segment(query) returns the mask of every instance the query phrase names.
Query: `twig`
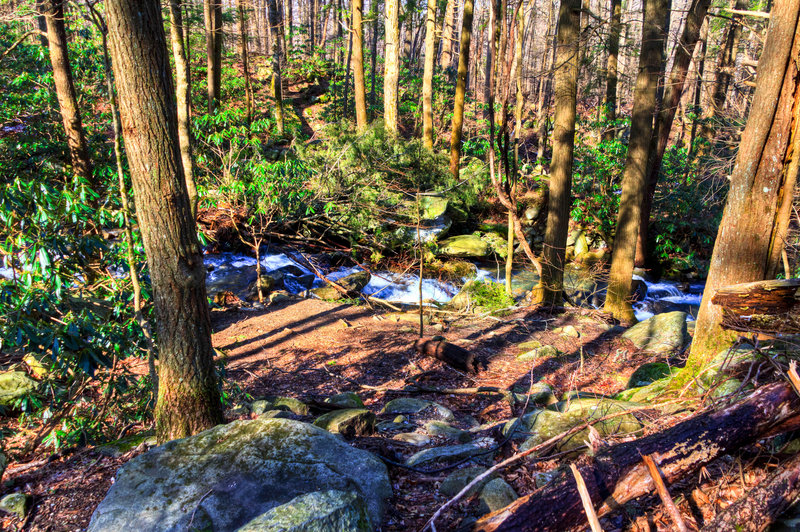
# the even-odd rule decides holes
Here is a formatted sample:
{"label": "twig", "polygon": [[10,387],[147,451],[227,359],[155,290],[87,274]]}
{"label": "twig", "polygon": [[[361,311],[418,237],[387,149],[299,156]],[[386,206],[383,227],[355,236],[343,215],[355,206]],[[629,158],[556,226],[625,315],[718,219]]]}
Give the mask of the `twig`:
{"label": "twig", "polygon": [[213,489],[210,489],[200,498],[192,513],[189,523],[187,525],[187,530],[191,530],[192,528],[191,526],[195,517],[197,511],[205,498],[209,496],[213,491]]}
{"label": "twig", "polygon": [[658,467],[650,455],[644,455],[642,458],[647,467],[656,487],[658,494],[679,532],[688,532],[688,529],[678,509],[674,503],[667,489]]}
{"label": "twig", "polygon": [[592,532],[604,532],[600,524],[584,480],[581,475],[575,464],[573,462],[570,467],[576,482],[577,488]]}

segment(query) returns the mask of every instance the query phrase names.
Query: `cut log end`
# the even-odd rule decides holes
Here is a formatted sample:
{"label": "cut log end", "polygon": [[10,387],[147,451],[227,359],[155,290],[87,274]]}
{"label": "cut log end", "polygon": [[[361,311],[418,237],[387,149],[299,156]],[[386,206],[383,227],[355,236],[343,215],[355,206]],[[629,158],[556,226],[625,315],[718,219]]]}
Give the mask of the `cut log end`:
{"label": "cut log end", "polygon": [[420,338],[414,342],[414,347],[417,352],[424,356],[435,358],[456,369],[462,371],[472,374],[477,374],[479,370],[479,364],[474,355],[465,349],[456,345],[449,343],[442,339],[432,338]]}

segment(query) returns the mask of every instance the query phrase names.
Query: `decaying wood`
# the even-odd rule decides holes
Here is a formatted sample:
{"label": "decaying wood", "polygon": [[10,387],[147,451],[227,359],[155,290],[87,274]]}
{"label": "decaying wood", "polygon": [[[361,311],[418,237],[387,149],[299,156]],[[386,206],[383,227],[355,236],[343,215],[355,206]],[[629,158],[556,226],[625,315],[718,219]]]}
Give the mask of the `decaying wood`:
{"label": "decaying wood", "polygon": [[726,532],[744,532],[765,530],[780,515],[800,496],[800,453],[782,467],[768,480],[755,488],[728,507],[702,529],[703,531]]}
{"label": "decaying wood", "polygon": [[800,284],[800,279],[789,279],[785,280],[769,280],[733,285],[718,289],[710,301],[723,308],[723,327],[727,329],[756,332],[780,332],[786,334],[800,333],[800,300],[797,294]]}
{"label": "decaying wood", "polygon": [[478,362],[472,353],[461,347],[447,342],[443,339],[425,338],[419,338],[414,345],[415,349],[422,355],[432,357],[442,361],[453,368],[469,373],[477,374],[479,370]]}
{"label": "decaying wood", "polygon": [[680,512],[671,497],[655,462],[649,455],[644,455],[643,460],[656,486],[658,494],[667,511],[672,519],[678,532],[687,532],[688,528],[684,522]]}
{"label": "decaying wood", "polygon": [[[698,415],[662,432],[611,447],[598,453],[594,459],[577,468],[584,479],[599,517],[619,508],[628,501],[654,491],[654,482],[640,456],[650,455],[658,466],[666,482],[672,483],[722,455],[737,449],[774,431],[779,427],[784,430],[796,430],[800,425],[800,399],[788,383],[777,383],[760,388],[744,400],[721,410]],[[539,490],[522,497],[508,506],[481,518],[473,528],[477,531],[559,531],[580,525],[584,520],[583,506],[570,471],[562,471],[559,475]]]}
{"label": "decaying wood", "polygon": [[570,469],[575,479],[578,491],[592,532],[603,532],[596,513],[593,507],[590,494],[582,477],[575,464],[570,464]]}

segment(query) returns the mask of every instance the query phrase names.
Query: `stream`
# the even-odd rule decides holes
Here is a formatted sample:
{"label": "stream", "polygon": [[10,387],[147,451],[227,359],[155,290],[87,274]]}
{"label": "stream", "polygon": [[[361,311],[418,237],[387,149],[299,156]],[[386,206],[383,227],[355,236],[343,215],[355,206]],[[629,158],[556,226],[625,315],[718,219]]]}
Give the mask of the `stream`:
{"label": "stream", "polygon": [[[267,253],[261,256],[262,275],[278,271],[283,275],[285,291],[295,294],[301,294],[309,289],[325,286],[325,282],[316,274],[315,269],[333,282],[363,269],[358,266],[333,267],[326,265],[323,257],[289,252]],[[635,316],[641,321],[658,314],[678,310],[686,312],[690,321],[695,318],[701,301],[704,284],[699,282],[689,283],[662,280],[655,282],[639,276],[633,276],[637,280],[642,281],[644,288],[639,290],[639,299],[634,305]],[[245,255],[232,253],[206,254],[204,258],[207,271],[207,288],[210,295],[224,290],[232,292],[241,297],[256,278],[256,259]],[[419,279],[415,272],[403,274],[386,271],[373,271],[370,282],[361,290],[364,295],[376,297],[394,304],[416,305],[419,300]],[[422,282],[422,297],[425,304],[446,304],[460,291],[460,285],[435,279],[424,278]],[[504,283],[505,277],[502,264],[476,263],[476,280]],[[512,290],[518,298],[526,293],[538,280],[533,272],[520,270],[512,274]],[[598,304],[597,298],[587,299],[587,306],[594,306]],[[603,285],[598,285],[597,290],[604,290]],[[313,269],[308,262],[314,262]]]}

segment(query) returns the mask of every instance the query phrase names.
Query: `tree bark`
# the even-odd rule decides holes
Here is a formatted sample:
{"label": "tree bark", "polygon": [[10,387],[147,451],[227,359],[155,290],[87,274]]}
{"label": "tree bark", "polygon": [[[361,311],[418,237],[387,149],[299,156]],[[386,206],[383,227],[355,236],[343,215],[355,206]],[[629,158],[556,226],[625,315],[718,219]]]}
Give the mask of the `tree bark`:
{"label": "tree bark", "polygon": [[453,38],[455,22],[454,23],[456,9],[454,0],[447,0],[444,16],[441,40],[440,67],[444,70],[452,67],[453,59]]}
{"label": "tree bark", "polygon": [[642,33],[642,42],[632,115],[629,147],[623,174],[622,189],[613,250],[610,276],[605,305],[605,310],[619,320],[629,323],[636,321],[630,302],[633,269],[641,208],[646,186],[645,174],[653,129],[653,116],[656,109],[656,93],[664,62],[665,26],[669,12],[669,0],[645,0]]}
{"label": "tree bark", "polygon": [[[795,429],[800,426],[800,400],[792,387],[786,383],[777,383],[762,387],[745,400],[721,410],[695,416],[666,430],[637,440],[616,445],[601,451],[589,462],[578,467],[599,516],[621,508],[627,501],[654,492],[654,482],[641,458],[647,454],[654,460],[667,483],[673,483],[722,455],[764,437]],[[476,524],[473,530],[486,532],[515,531],[562,531],[585,524],[586,519],[582,504],[571,471],[565,469],[541,489],[518,499],[508,506],[482,517]]]}
{"label": "tree bark", "polygon": [[737,336],[723,330],[721,308],[714,306],[711,300],[715,291],[725,286],[764,279],[776,257],[771,251],[774,246],[783,245],[782,236],[775,230],[786,225],[780,218],[789,214],[781,209],[782,198],[793,195],[797,174],[797,157],[792,155],[800,152],[800,88],[796,59],[800,53],[800,28],[798,24],[799,0],[777,0],[771,12],[769,29],[757,70],[757,85],[750,116],[741,139],[735,166],[730,178],[730,188],[715,244],[706,285],[696,324],[696,330],[685,371],[695,374],[717,353],[731,345]]}
{"label": "tree bark", "polygon": [[246,23],[245,6],[245,0],[237,0],[237,8],[239,19],[239,50],[242,63],[245,84],[246,114],[245,118],[248,132],[252,123],[253,109],[253,99],[251,81],[249,69],[248,36]]}
{"label": "tree bark", "polygon": [[611,0],[610,7],[611,19],[607,44],[608,54],[606,72],[606,90],[603,104],[604,112],[604,119],[608,124],[602,135],[602,140],[607,141],[612,140],[616,133],[616,129],[612,124],[616,120],[617,98],[618,66],[618,57],[620,44],[621,26],[621,0]]}
{"label": "tree bark", "polygon": [[641,210],[635,262],[635,266],[644,266],[647,256],[648,233],[652,205],[663,159],[665,153],[676,112],[679,107],[684,85],[695,48],[699,40],[700,32],[710,4],[710,0],[693,0],[676,49],[672,69],[659,112],[656,118],[651,144],[651,149],[647,164],[646,175],[647,186]]}
{"label": "tree bark", "polygon": [[99,184],[95,181],[87,143],[76,95],[71,66],[69,60],[64,14],[64,0],[42,0],[41,5],[47,29],[47,41],[57,98],[64,128],[74,173],[93,188],[97,189]]}
{"label": "tree bark", "polygon": [[123,129],[137,205],[137,215],[149,266],[157,322],[156,327],[159,352],[159,391],[155,414],[157,439],[161,442],[190,435],[209,428],[223,421],[218,385],[213,363],[210,317],[205,286],[205,271],[182,172],[178,136],[176,105],[167,56],[166,41],[159,2],[155,0],[106,0],[106,8]]}
{"label": "tree bark", "polygon": [[191,97],[189,89],[189,66],[184,45],[183,32],[183,20],[181,8],[181,0],[170,0],[169,4],[170,18],[170,37],[176,73],[176,92],[179,142],[183,168],[184,180],[186,185],[190,203],[192,217],[196,219],[198,197],[193,175],[192,145],[190,120],[191,110]]}
{"label": "tree bark", "polygon": [[423,143],[427,149],[433,150],[434,144],[434,134],[432,100],[433,100],[433,78],[435,63],[435,43],[436,21],[436,0],[428,0],[426,14],[426,28],[424,69],[422,90],[423,104]]}
{"label": "tree bark", "polygon": [[222,43],[223,38],[222,27],[222,0],[204,0],[204,14],[206,38],[207,64],[207,95],[208,113],[213,114],[218,107],[221,97],[221,77]]}
{"label": "tree bark", "polygon": [[370,17],[373,21],[370,49],[370,114],[370,119],[374,119],[374,111],[376,104],[376,82],[377,60],[379,30],[380,26],[379,21],[379,0],[372,0],[370,8]]}
{"label": "tree bark", "polygon": [[352,6],[352,63],[354,82],[355,106],[356,113],[357,131],[361,133],[365,132],[367,127],[366,96],[363,62],[363,0],[351,0]]}
{"label": "tree bark", "polygon": [[557,32],[555,84],[555,112],[553,136],[553,152],[550,170],[549,193],[546,230],[544,240],[541,280],[536,295],[538,302],[550,306],[557,306],[562,304],[563,278],[571,196],[571,190],[576,111],[577,83],[579,64],[581,0],[561,0]]}
{"label": "tree bark", "polygon": [[455,94],[454,101],[454,112],[452,122],[450,157],[450,170],[456,180],[459,176],[459,172],[462,136],[463,129],[464,104],[466,88],[466,79],[469,61],[469,57],[472,28],[474,0],[465,0],[463,11],[463,17]]}
{"label": "tree bark", "polygon": [[398,97],[400,38],[399,0],[385,0],[385,46],[384,59],[385,63],[384,82],[384,119],[386,130],[391,133],[396,134],[398,129]]}
{"label": "tree bark", "polygon": [[285,42],[283,32],[284,25],[278,8],[276,0],[268,0],[269,24],[271,36],[272,52],[272,75],[270,83],[275,107],[275,112],[276,126],[280,135],[285,134],[282,90],[281,67],[283,62],[281,42]]}

